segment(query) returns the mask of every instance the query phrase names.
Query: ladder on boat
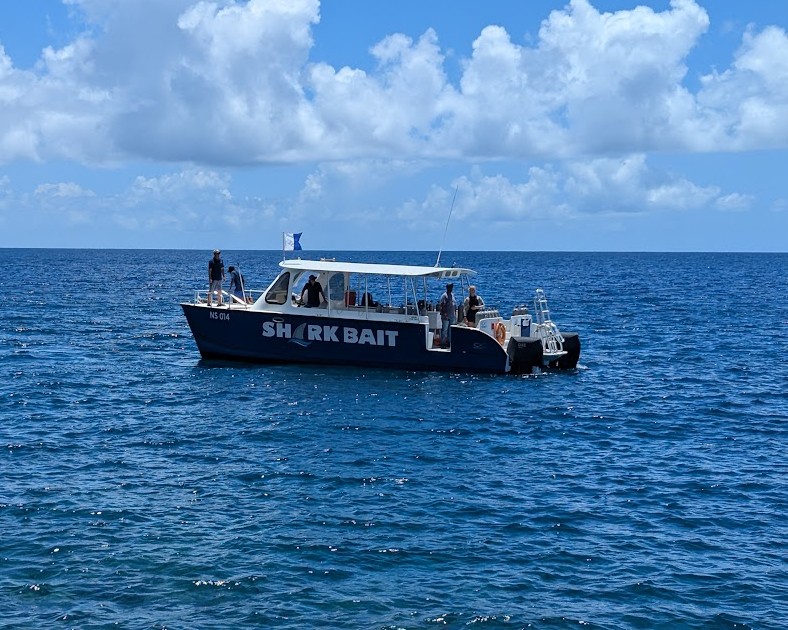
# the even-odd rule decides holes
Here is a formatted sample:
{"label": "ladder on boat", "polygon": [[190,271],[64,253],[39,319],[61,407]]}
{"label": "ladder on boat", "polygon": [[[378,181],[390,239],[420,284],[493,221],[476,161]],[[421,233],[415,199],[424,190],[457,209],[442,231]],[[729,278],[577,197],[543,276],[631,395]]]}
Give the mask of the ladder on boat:
{"label": "ladder on boat", "polygon": [[537,324],[536,328],[538,335],[542,340],[543,348],[545,354],[563,354],[563,346],[564,340],[556,325],[552,322],[546,297],[543,289],[539,288],[535,291],[534,304],[534,308]]}

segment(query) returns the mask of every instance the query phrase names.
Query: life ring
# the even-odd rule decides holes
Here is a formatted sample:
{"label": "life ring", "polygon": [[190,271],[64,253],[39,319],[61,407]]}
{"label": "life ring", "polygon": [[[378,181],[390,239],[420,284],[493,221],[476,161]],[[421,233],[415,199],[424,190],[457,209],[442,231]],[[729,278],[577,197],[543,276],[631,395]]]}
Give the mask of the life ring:
{"label": "life ring", "polygon": [[501,322],[496,322],[493,327],[493,332],[496,339],[500,345],[504,344],[506,336],[506,329],[505,325]]}

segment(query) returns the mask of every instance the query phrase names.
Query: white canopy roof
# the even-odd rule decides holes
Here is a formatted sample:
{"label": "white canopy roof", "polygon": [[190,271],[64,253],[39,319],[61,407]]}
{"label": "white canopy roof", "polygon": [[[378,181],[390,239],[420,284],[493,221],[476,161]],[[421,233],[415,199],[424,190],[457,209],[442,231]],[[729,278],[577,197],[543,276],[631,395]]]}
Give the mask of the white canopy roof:
{"label": "white canopy roof", "polygon": [[475,275],[475,271],[465,268],[447,267],[437,267],[402,265],[342,262],[330,260],[322,260],[318,261],[296,259],[282,261],[279,266],[285,269],[296,271],[334,272],[346,272],[350,273],[416,277],[456,278],[464,274]]}

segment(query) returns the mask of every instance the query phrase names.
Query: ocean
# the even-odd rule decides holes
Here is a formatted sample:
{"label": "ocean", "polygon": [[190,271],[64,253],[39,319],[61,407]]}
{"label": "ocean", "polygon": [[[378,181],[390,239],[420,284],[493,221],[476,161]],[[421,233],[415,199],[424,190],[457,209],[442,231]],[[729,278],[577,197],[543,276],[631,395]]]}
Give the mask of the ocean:
{"label": "ocean", "polygon": [[[506,313],[544,288],[553,318],[563,330],[579,332],[583,346],[578,370],[514,377],[311,366],[273,366],[201,361],[179,305],[205,287],[210,251],[1,249],[0,262],[7,271],[0,281],[0,628],[545,628],[687,628],[776,629],[788,626],[788,254],[447,252],[440,262],[475,268],[480,296]],[[276,273],[281,252],[224,251],[224,265],[239,265],[249,287],[264,288]],[[327,255],[355,261],[435,264],[434,252],[303,252],[304,257]]]}

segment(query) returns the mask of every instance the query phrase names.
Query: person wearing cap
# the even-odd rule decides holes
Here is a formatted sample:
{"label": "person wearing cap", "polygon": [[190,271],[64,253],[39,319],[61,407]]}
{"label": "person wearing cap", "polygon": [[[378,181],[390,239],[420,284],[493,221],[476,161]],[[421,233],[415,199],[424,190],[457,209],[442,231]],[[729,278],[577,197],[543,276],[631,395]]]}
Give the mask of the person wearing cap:
{"label": "person wearing cap", "polygon": [[317,280],[316,276],[312,274],[302,290],[300,301],[303,306],[304,304],[304,293],[307,293],[306,307],[319,307],[323,301],[326,301],[321,284]]}
{"label": "person wearing cap", "polygon": [[457,304],[453,292],[453,283],[446,284],[446,290],[439,300],[438,310],[441,316],[442,325],[440,338],[441,348],[448,348],[450,345],[450,326],[456,324],[457,312]]}
{"label": "person wearing cap", "polygon": [[215,290],[217,296],[217,303],[220,307],[223,303],[222,292],[222,283],[225,278],[224,265],[220,256],[221,252],[219,249],[214,249],[212,259],[208,262],[209,284],[209,292],[207,300],[208,305],[212,306],[212,297]]}

